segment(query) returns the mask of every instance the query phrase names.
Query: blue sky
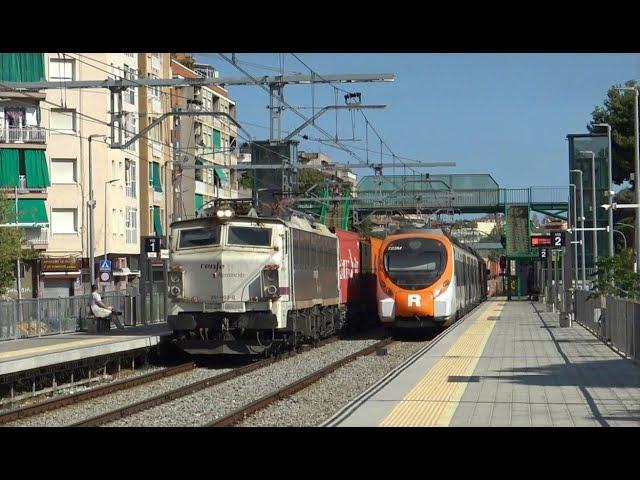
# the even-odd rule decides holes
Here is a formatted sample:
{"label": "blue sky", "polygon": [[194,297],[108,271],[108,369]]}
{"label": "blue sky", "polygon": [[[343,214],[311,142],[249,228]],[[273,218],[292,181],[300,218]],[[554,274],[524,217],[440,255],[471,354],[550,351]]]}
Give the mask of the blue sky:
{"label": "blue sky", "polygon": [[[457,162],[457,167],[417,169],[435,174],[454,173],[490,173],[503,188],[568,184],[568,156],[567,133],[584,133],[594,106],[603,102],[609,86],[631,79],[640,79],[640,56],[631,54],[350,54],[296,54],[319,74],[360,73],[394,73],[397,79],[392,83],[342,85],[346,90],[363,92],[363,103],[387,104],[387,109],[367,111],[367,116],[395,154],[427,162]],[[257,86],[230,87],[230,95],[237,103],[238,120],[258,139],[268,139],[269,130],[251,124],[269,127],[268,94]],[[309,85],[285,87],[285,100],[293,106],[311,107],[311,89]],[[215,54],[195,54],[198,61],[212,64],[224,76],[242,76],[241,72]],[[301,141],[300,150],[327,152],[337,161],[354,161],[345,153],[317,142]],[[241,61],[279,68],[278,54],[242,54],[237,56]],[[329,86],[316,86],[315,91],[316,106],[334,104],[334,89]],[[340,138],[352,138],[351,117],[345,112],[337,118]],[[288,53],[285,57],[285,72],[309,73],[307,69]],[[291,130],[303,121],[293,113],[285,110],[282,129]],[[336,130],[335,113],[328,113],[318,123],[333,136]],[[357,114],[356,137],[363,141],[344,143],[364,149],[364,122]],[[242,64],[253,75],[276,74],[270,70]],[[308,127],[303,133],[315,138],[324,136],[319,131]],[[379,145],[370,132],[368,148],[379,151]],[[357,170],[359,176],[371,174],[368,170]],[[379,159],[379,154],[370,153],[370,159]],[[300,110],[304,115],[311,116],[311,110]],[[353,148],[364,159],[365,152]],[[340,91],[339,102],[344,103],[343,95]]]}

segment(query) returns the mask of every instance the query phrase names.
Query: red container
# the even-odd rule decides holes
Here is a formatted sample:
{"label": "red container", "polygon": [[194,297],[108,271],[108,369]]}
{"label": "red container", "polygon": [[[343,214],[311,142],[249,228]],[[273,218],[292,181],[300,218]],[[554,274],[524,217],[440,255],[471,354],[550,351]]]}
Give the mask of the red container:
{"label": "red container", "polygon": [[347,304],[361,301],[361,292],[362,286],[360,256],[360,238],[358,233],[335,229],[335,233],[339,241],[339,270],[340,292],[340,303]]}

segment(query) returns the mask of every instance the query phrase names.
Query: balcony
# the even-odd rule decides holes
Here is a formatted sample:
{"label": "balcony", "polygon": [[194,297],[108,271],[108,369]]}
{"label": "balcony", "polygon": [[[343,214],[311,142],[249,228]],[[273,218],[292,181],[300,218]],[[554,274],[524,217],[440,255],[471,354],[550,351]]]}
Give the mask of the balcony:
{"label": "balcony", "polygon": [[40,127],[36,126],[15,127],[6,125],[4,128],[0,128],[0,143],[46,143],[46,131]]}
{"label": "balcony", "polygon": [[29,246],[38,247],[46,247],[48,244],[48,228],[24,228],[25,236],[24,243]]}
{"label": "balcony", "polygon": [[[24,194],[36,194],[34,198],[40,198],[42,195],[47,193],[47,187],[31,187],[27,186],[27,180],[25,175],[19,175],[18,180],[18,186],[17,190],[20,195],[20,198],[22,198]],[[0,191],[2,191],[10,198],[15,198],[15,187],[0,186]],[[25,198],[31,198],[29,195]]]}

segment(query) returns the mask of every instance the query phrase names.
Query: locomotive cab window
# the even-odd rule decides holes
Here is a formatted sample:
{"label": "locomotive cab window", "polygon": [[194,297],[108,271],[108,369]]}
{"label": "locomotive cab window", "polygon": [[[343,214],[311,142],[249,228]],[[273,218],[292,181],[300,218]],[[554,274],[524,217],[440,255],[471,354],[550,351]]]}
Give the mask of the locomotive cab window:
{"label": "locomotive cab window", "polygon": [[215,226],[202,228],[184,229],[180,230],[179,234],[178,249],[183,249],[192,248],[215,245],[219,245],[220,241],[220,233],[221,225],[213,225]]}
{"label": "locomotive cab window", "polygon": [[384,267],[391,281],[398,286],[410,290],[417,290],[426,288],[434,283],[443,273],[447,262],[446,247],[440,242],[434,239],[418,238],[407,238],[395,241],[388,246],[383,258]]}
{"label": "locomotive cab window", "polygon": [[244,227],[230,226],[228,230],[228,245],[256,246],[269,247],[271,244],[271,235],[272,231],[270,228]]}

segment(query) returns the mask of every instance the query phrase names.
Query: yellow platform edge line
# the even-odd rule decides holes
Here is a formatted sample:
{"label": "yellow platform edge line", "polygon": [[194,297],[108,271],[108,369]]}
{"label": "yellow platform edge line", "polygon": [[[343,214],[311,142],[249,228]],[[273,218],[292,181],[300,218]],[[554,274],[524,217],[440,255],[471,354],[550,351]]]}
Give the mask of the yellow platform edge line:
{"label": "yellow platform edge line", "polygon": [[448,378],[453,375],[470,376],[475,370],[495,325],[495,320],[487,320],[491,316],[500,316],[504,307],[504,301],[493,308],[484,312],[450,348],[427,373],[405,396],[380,423],[379,426],[448,426],[467,387],[467,383],[460,383],[448,382]]}

